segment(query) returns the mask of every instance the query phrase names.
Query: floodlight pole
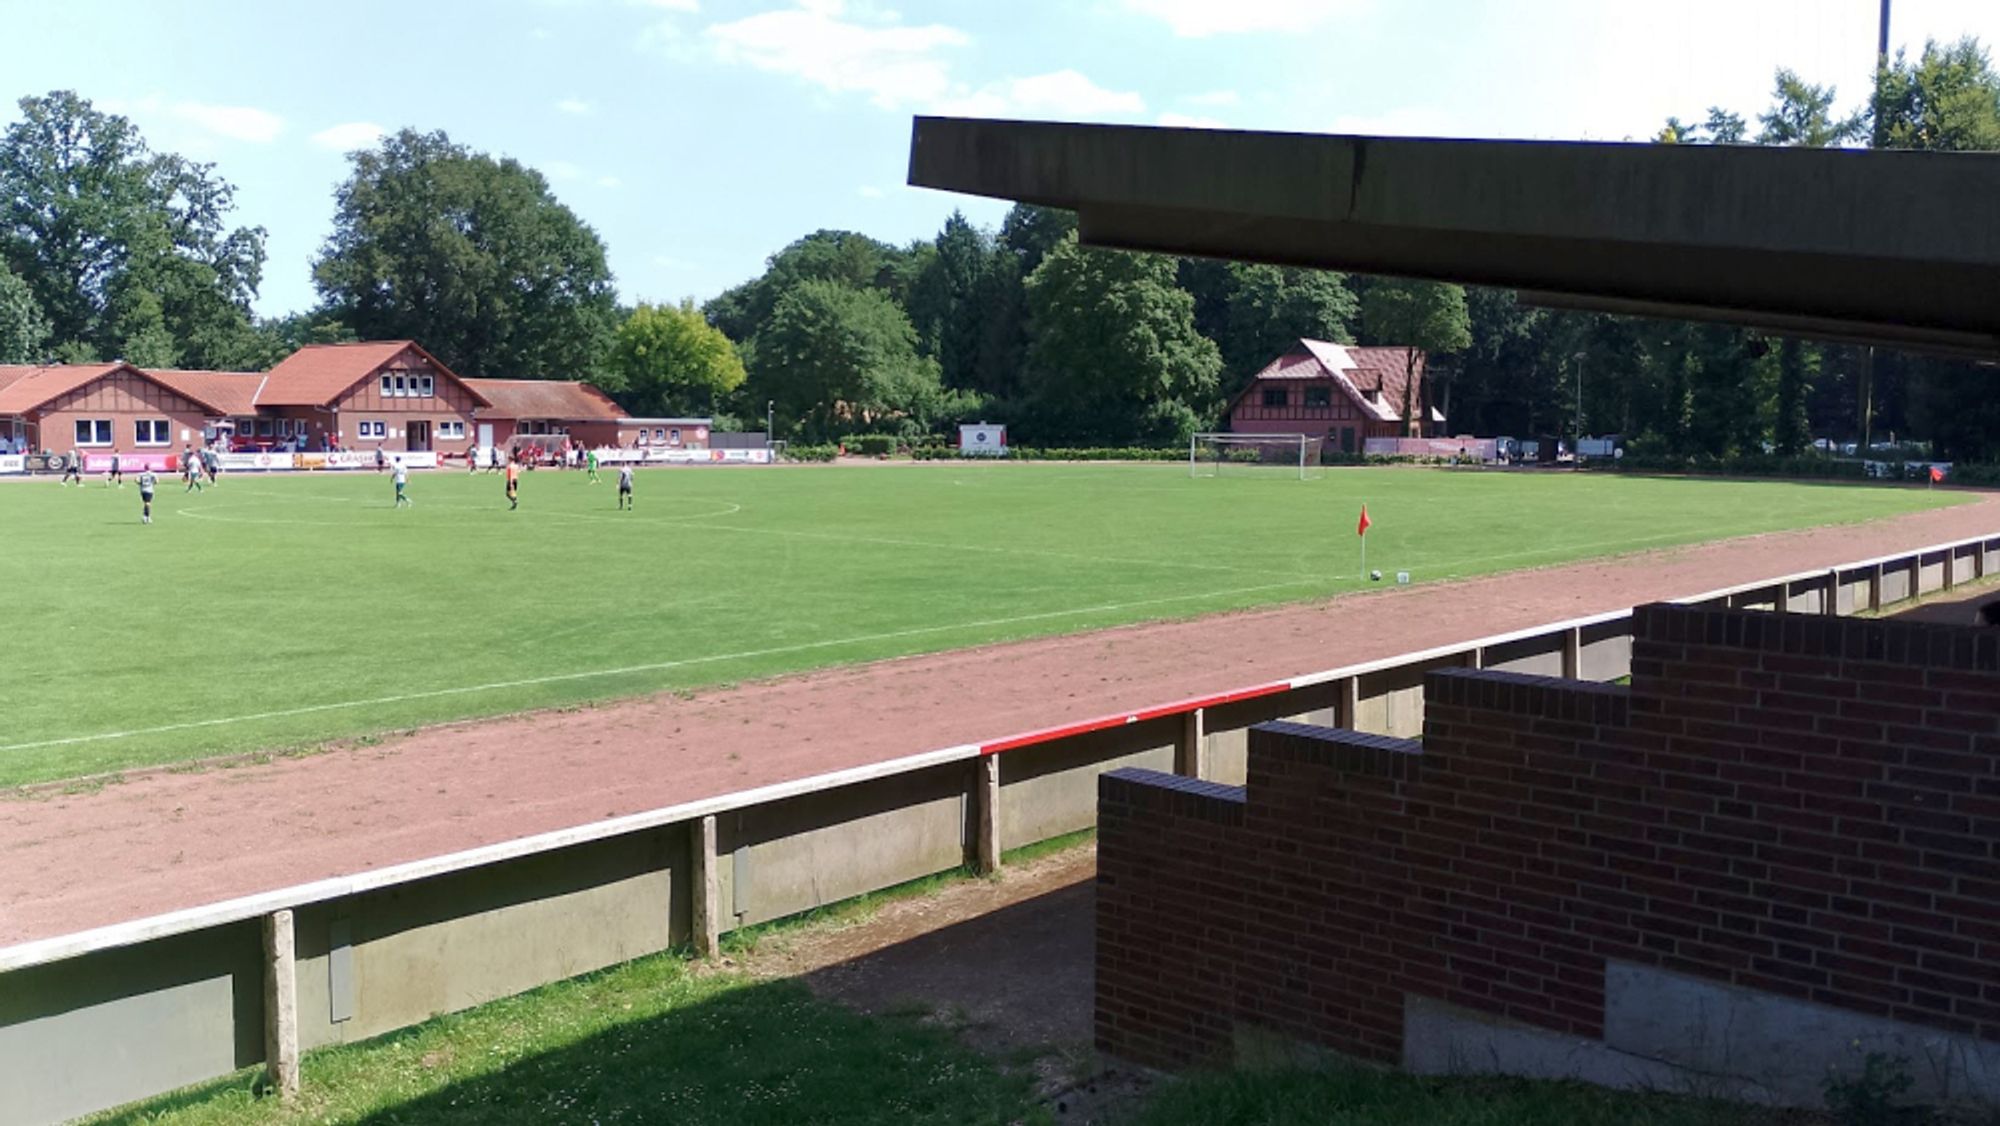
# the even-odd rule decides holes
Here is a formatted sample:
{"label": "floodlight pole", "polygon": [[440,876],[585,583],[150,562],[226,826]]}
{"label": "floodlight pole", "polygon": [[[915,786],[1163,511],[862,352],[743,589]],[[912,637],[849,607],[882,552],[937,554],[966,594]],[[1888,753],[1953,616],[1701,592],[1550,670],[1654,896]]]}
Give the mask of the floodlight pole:
{"label": "floodlight pole", "polygon": [[767,400],[767,451],[773,447],[775,435],[774,430],[774,400]]}

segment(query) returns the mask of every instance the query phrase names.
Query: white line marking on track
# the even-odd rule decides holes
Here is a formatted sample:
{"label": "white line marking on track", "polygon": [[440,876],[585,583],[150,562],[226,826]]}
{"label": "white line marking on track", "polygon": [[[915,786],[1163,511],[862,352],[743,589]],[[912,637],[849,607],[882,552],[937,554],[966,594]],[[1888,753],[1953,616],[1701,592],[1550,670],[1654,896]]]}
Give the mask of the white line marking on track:
{"label": "white line marking on track", "polygon": [[809,651],[953,631],[969,630],[1090,614],[1115,612],[1147,606],[1233,596],[1314,583],[1318,578],[1304,578],[1249,587],[1229,589],[909,629],[630,666],[565,673],[379,697],[311,705],[250,714],[162,725],[154,727],[0,745],[0,753],[77,745],[203,729],[344,710],[623,675]]}

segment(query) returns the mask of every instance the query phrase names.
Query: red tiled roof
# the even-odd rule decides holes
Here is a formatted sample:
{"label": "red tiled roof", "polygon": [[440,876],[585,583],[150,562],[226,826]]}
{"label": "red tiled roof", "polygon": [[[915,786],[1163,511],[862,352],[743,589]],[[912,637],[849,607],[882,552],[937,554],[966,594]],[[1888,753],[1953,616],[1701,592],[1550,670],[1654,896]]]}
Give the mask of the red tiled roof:
{"label": "red tiled roof", "polygon": [[491,417],[513,419],[544,419],[574,421],[616,421],[625,414],[604,392],[587,383],[531,380],[466,379],[464,383],[492,404]]}
{"label": "red tiled roof", "polygon": [[219,416],[248,416],[256,414],[258,392],[267,378],[264,373],[181,370],[148,370],[143,373],[158,383],[177,393],[206,407]]}
{"label": "red tiled roof", "polygon": [[1230,405],[1230,410],[1256,387],[1274,381],[1331,381],[1378,421],[1401,420],[1408,381],[1408,359],[1413,351],[1417,355],[1416,371],[1421,377],[1428,361],[1423,351],[1405,347],[1360,347],[1303,339],[1260,371]]}
{"label": "red tiled roof", "polygon": [[130,366],[120,362],[76,365],[10,366],[0,370],[0,395],[0,415],[25,414],[62,395],[78,389],[98,378]]}
{"label": "red tiled roof", "polygon": [[[350,388],[368,378],[406,349],[413,349],[433,365],[443,376],[470,385],[409,339],[345,344],[305,345],[272,368],[256,403],[261,406],[326,406]],[[475,388],[471,393],[485,405],[484,397]]]}

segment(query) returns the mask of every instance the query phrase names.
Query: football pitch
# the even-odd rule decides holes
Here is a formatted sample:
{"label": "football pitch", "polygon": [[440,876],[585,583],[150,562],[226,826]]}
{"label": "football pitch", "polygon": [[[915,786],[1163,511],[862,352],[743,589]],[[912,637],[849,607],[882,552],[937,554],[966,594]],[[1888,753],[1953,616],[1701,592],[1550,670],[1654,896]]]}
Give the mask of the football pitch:
{"label": "football pitch", "polygon": [[1196,479],[1172,465],[953,464],[914,466],[640,471],[635,511],[616,510],[614,474],[593,485],[579,472],[524,473],[520,511],[508,511],[498,476],[430,472],[411,479],[412,508],[396,510],[386,475],[234,476],[198,495],[165,478],[152,526],[141,526],[137,488],[0,483],[0,577],[9,655],[0,669],[0,786],[232,753],[290,748],[451,720],[725,683],[867,660],[1284,602],[1371,588],[1359,572],[1354,524],[1363,501],[1372,517],[1368,565],[1428,582],[1762,532],[1864,520],[1951,504],[1963,496],[1901,489],[1531,473],[1339,469],[1313,481],[1267,477]]}

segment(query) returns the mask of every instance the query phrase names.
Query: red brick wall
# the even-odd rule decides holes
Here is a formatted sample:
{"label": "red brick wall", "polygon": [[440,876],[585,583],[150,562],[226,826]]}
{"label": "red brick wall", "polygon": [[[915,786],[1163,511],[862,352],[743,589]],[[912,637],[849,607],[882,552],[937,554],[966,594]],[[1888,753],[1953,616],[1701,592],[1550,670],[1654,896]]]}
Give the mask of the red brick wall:
{"label": "red brick wall", "polygon": [[[84,454],[134,453],[179,453],[184,445],[200,446],[208,412],[204,407],[128,371],[119,370],[46,403],[33,419],[39,428],[29,434],[36,448],[64,452],[74,447]],[[78,445],[75,440],[75,423],[79,420],[111,420],[113,443],[107,446]],[[168,421],[170,441],[164,445],[141,446],[137,441],[136,423],[141,419]]]}
{"label": "red brick wall", "polygon": [[1400,1057],[1403,995],[1413,993],[1579,1036],[1601,1035],[1605,959],[1623,960],[2000,1041],[2000,630],[1650,606],[1637,612],[1631,689],[1486,672],[1442,669],[1428,677],[1422,744],[1286,724],[1253,730],[1247,789],[1187,797],[1163,776],[1117,771],[1102,782],[1098,977],[1099,1047],[1144,1062],[1178,1066],[1221,1058],[1236,1027],[1252,1024],[1376,1060]]}

